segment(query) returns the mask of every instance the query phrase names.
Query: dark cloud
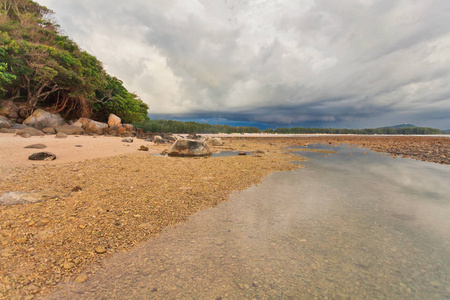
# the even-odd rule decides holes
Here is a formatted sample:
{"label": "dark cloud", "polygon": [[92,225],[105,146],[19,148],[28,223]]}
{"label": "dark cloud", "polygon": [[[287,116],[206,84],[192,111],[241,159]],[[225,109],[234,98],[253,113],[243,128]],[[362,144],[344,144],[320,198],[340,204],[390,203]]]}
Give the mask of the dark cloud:
{"label": "dark cloud", "polygon": [[318,124],[322,126],[372,127],[405,122],[450,129],[450,116],[441,113],[450,111],[450,26],[450,2],[446,0],[414,1],[386,0],[350,0],[346,1],[302,0],[215,1],[203,0],[105,1],[69,0],[65,1],[39,0],[53,10],[66,33],[83,47],[103,61],[109,72],[122,79],[130,90],[137,92],[155,114],[213,116],[239,118],[243,120],[281,124]]}

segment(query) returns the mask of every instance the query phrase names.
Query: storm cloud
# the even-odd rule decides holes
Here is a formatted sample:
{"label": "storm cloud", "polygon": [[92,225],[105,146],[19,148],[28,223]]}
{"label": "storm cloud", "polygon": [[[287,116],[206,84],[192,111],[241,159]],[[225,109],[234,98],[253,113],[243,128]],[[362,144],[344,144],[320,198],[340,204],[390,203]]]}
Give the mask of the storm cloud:
{"label": "storm cloud", "polygon": [[150,113],[172,116],[213,116],[276,124],[336,127],[374,127],[408,122],[445,129],[450,127],[450,4],[447,0],[410,1],[404,0],[354,0],[338,1],[316,0],[156,0],[149,1],[139,0],[122,1],[111,0],[37,0],[56,12],[55,16],[63,31],[84,49],[100,59],[109,73],[123,80],[126,87],[140,96],[150,107]]}

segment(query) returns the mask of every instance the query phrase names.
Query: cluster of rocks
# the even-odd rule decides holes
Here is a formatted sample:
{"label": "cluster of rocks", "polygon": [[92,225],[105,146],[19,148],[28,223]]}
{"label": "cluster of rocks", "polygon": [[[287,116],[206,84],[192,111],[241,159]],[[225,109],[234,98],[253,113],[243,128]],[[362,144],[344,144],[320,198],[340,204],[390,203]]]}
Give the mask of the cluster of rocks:
{"label": "cluster of rocks", "polygon": [[[168,151],[169,156],[206,156],[211,155],[210,146],[222,146],[224,142],[219,138],[205,138],[196,134],[191,134],[186,138],[180,135],[175,135],[171,133],[162,133],[164,134],[144,132],[142,129],[134,129],[133,125],[129,124],[122,124],[122,120],[114,114],[110,114],[107,123],[100,122],[86,118],[66,122],[60,115],[51,113],[42,109],[36,109],[30,116],[26,117],[20,108],[15,105],[12,101],[2,101],[0,104],[0,132],[9,133],[14,133],[23,137],[40,136],[52,134],[59,138],[65,138],[69,135],[81,135],[85,134],[94,135],[101,135],[120,136],[125,138],[121,141],[131,143],[134,137],[147,141],[157,143],[168,143],[173,144]],[[39,158],[45,154],[41,152]],[[52,158],[46,157],[47,161]]]}
{"label": "cluster of rocks", "polygon": [[29,116],[25,118],[23,111],[11,101],[2,101],[0,104],[0,132],[9,133],[15,133],[24,137],[37,136],[48,134],[55,134],[56,137],[63,138],[69,135],[75,135],[90,134],[118,136],[127,137],[131,137],[137,135],[132,124],[122,124],[121,118],[111,113],[107,123],[100,122],[86,118],[81,118],[77,120],[65,122],[63,118],[58,113],[54,114],[42,109],[37,109]]}

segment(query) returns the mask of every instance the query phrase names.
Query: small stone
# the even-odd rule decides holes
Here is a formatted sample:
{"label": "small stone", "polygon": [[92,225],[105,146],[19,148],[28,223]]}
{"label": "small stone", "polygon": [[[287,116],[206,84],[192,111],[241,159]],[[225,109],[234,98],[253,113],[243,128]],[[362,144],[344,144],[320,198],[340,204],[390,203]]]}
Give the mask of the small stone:
{"label": "small stone", "polygon": [[248,154],[244,151],[239,151],[238,155],[243,156],[244,156]]}
{"label": "small stone", "polygon": [[29,160],[36,160],[51,161],[56,159],[56,155],[52,153],[48,152],[39,152],[33,154],[28,157]]}
{"label": "small stone", "polygon": [[141,151],[149,151],[149,148],[143,145],[142,144],[138,150]]}
{"label": "small stone", "polygon": [[89,277],[87,276],[89,275],[82,273],[84,274],[80,274],[74,281],[76,283],[83,283],[87,281]]}
{"label": "small stone", "polygon": [[103,254],[107,252],[106,248],[103,246],[98,246],[95,250],[95,252],[99,254]]}
{"label": "small stone", "polygon": [[55,137],[56,138],[61,138],[62,139],[63,138],[67,138],[67,134],[63,132],[58,132]]}
{"label": "small stone", "polygon": [[43,144],[34,144],[30,145],[23,148],[36,149],[42,149],[47,148],[47,146]]}
{"label": "small stone", "polygon": [[84,190],[79,186],[74,186],[76,187],[72,188],[72,192],[76,192]]}
{"label": "small stone", "polygon": [[63,268],[67,270],[72,269],[75,265],[74,263],[70,262],[66,262],[63,264]]}
{"label": "small stone", "polygon": [[431,286],[435,288],[439,288],[440,287],[440,283],[436,281],[431,281],[429,282],[430,286]]}

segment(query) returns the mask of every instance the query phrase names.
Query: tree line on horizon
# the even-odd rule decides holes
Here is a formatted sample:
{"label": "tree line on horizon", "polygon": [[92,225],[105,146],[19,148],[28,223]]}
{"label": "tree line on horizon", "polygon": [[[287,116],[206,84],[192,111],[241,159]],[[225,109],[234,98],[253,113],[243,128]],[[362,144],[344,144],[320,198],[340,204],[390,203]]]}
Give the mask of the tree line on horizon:
{"label": "tree line on horizon", "polygon": [[148,105],[141,101],[138,96],[127,91],[120,80],[107,74],[99,60],[85,51],[81,50],[77,44],[60,32],[59,26],[54,20],[52,11],[44,6],[30,0],[0,0],[0,100],[10,100],[20,107],[22,115],[30,115],[35,108],[43,108],[53,113],[59,113],[65,118],[87,117],[101,121],[106,121],[110,113],[117,114],[126,124],[147,119]]}
{"label": "tree line on horizon", "polygon": [[256,127],[248,126],[243,126],[235,127],[227,125],[214,125],[206,123],[186,122],[171,120],[156,119],[154,120],[147,120],[134,123],[135,127],[140,128],[147,132],[162,133],[211,133],[213,134],[224,133],[228,134],[233,133],[266,133],[289,134],[407,134],[442,134],[442,130],[425,127],[391,128],[376,128],[356,129],[334,128],[310,128],[302,127],[280,128],[274,129],[270,128],[262,130]]}

